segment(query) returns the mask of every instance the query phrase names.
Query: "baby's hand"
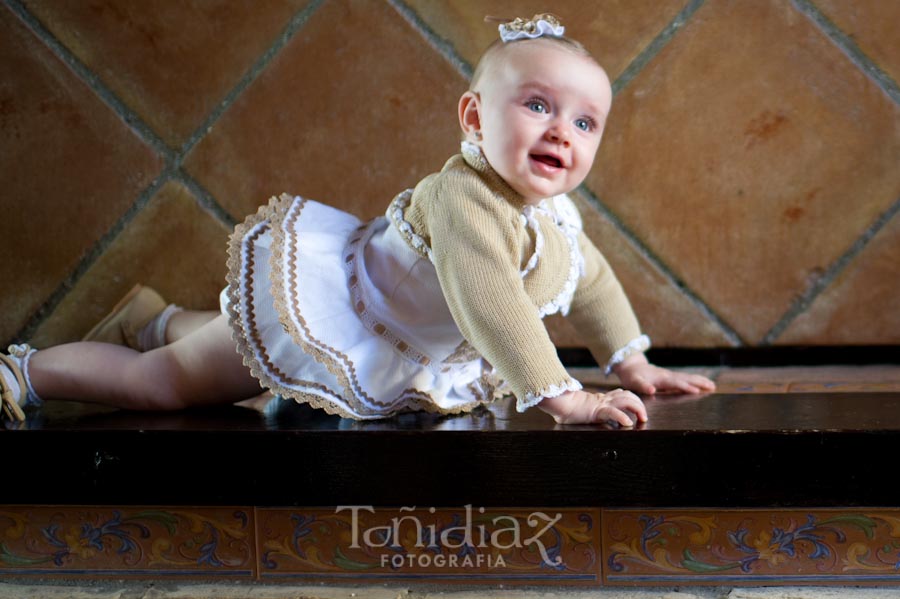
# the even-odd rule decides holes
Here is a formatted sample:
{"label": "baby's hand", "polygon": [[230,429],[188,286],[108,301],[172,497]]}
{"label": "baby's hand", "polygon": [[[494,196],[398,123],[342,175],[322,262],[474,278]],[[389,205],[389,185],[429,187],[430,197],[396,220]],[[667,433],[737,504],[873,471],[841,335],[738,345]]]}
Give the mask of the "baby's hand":
{"label": "baby's hand", "polygon": [[695,394],[715,391],[715,385],[712,381],[704,376],[680,372],[676,372],[649,364],[643,354],[637,354],[628,358],[613,369],[623,386],[635,392],[650,395],[658,393],[680,393]]}
{"label": "baby's hand", "polygon": [[545,398],[538,404],[539,408],[553,416],[556,422],[562,424],[595,423],[604,423],[608,421],[613,421],[624,427],[634,426],[635,422],[627,412],[633,414],[638,422],[647,422],[646,410],[641,400],[631,392],[617,389],[604,394],[579,391],[569,392],[553,398]]}

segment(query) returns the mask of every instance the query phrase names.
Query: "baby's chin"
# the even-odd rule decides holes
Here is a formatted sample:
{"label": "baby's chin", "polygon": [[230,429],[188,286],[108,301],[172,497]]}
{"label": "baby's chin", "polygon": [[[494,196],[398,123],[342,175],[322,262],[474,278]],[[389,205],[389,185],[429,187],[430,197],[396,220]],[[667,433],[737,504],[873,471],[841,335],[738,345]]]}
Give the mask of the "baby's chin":
{"label": "baby's chin", "polygon": [[567,194],[574,190],[578,186],[572,187],[562,187],[550,186],[548,187],[536,188],[518,189],[514,188],[528,204],[537,204],[543,200],[560,195]]}

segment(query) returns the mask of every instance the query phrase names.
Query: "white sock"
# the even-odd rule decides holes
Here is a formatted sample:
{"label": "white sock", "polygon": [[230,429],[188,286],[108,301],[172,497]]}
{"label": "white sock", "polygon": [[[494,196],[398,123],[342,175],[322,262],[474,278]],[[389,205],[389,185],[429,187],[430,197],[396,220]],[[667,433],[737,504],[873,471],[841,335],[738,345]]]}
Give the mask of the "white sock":
{"label": "white sock", "polygon": [[174,314],[183,310],[183,309],[173,304],[169,304],[165,309],[147,323],[137,334],[137,341],[140,351],[144,352],[152,350],[166,345],[166,330],[170,319]]}
{"label": "white sock", "polygon": [[[26,391],[24,401],[20,400],[20,405],[40,405],[44,402],[37,394],[32,386],[28,370],[29,362],[31,357],[36,351],[26,344],[19,345],[10,345],[7,350],[10,358],[17,363],[21,371],[26,384]],[[17,396],[21,390],[16,377],[8,367],[2,366],[0,369],[5,380],[13,390],[15,396]]]}
{"label": "white sock", "polygon": [[0,362],[0,376],[2,376],[5,383],[12,391],[14,397],[19,397],[20,389],[18,381],[10,369],[4,364]]}

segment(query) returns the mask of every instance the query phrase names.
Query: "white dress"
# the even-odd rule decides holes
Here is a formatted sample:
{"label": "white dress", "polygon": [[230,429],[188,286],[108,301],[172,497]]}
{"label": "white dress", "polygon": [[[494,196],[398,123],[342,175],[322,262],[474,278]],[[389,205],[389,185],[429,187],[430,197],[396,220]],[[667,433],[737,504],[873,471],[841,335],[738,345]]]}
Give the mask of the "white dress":
{"label": "white dress", "polygon": [[[228,284],[221,297],[222,311],[227,315],[238,350],[255,378],[273,392],[345,417],[374,420],[414,409],[445,414],[466,412],[509,391],[495,371],[463,337],[446,303],[432,260],[432,250],[403,217],[414,192],[408,189],[393,200],[386,215],[364,223],[353,215],[308,199],[281,195],[237,226],[229,241]],[[567,278],[553,301],[534,308],[539,318],[555,312],[567,314],[585,264],[578,242],[583,223],[571,199],[562,195],[534,206],[525,206],[518,220],[534,239],[532,253],[519,273],[523,280],[534,270],[543,246],[541,226],[555,226],[566,239]],[[480,150],[463,144],[467,164],[478,170]],[[519,412],[542,400],[542,396],[516,398]],[[610,363],[646,346],[630,346],[617,352]],[[539,212],[545,225],[538,224]]]}
{"label": "white dress", "polygon": [[[498,384],[489,367],[465,342],[449,311],[431,262],[415,252],[385,216],[364,223],[350,214],[311,200],[281,195],[237,227],[229,242],[228,285],[221,295],[222,311],[228,316],[235,341],[254,377],[273,392],[345,417],[357,419],[383,418],[403,411],[418,410],[448,414],[464,412],[494,399]],[[391,208],[401,207],[411,195],[411,189],[397,197]]]}

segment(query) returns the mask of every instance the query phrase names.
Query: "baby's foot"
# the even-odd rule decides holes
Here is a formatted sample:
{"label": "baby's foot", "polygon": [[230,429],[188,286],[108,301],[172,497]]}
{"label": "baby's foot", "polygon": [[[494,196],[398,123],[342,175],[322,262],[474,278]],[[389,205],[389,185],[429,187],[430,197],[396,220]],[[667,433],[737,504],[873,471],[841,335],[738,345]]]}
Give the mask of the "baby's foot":
{"label": "baby's foot", "polygon": [[30,357],[35,351],[27,345],[10,345],[8,349],[9,355],[0,354],[0,406],[4,415],[15,421],[25,421],[25,415],[22,406],[40,403],[40,399],[34,394],[31,388],[27,373],[27,364]]}

